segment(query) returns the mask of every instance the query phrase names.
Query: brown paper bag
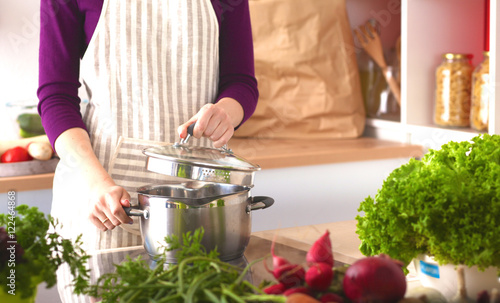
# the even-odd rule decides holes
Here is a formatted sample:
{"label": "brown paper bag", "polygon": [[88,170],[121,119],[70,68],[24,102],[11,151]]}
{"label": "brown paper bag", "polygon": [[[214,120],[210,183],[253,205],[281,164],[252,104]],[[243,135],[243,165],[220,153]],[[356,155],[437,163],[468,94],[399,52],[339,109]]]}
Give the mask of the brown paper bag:
{"label": "brown paper bag", "polygon": [[346,10],[345,0],[249,0],[254,44],[256,77],[258,81],[260,94],[258,106],[253,116],[234,133],[236,137],[283,138],[312,139],[337,138],[351,138],[360,136],[364,130],[365,114],[361,92],[353,38]]}

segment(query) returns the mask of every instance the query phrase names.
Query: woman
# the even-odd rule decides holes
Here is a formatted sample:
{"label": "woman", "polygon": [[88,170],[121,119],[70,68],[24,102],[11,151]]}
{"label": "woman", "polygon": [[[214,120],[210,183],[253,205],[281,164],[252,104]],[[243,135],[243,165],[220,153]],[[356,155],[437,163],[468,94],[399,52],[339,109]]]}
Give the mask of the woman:
{"label": "woman", "polygon": [[[141,148],[156,144],[171,143],[186,136],[187,126],[195,122],[194,137],[203,139],[196,143],[206,145],[211,141],[214,147],[220,147],[227,143],[236,128],[248,119],[255,110],[258,94],[254,73],[252,39],[248,0],[41,0],[41,20],[39,82],[39,112],[48,137],[61,160],[56,170],[53,191],[52,214],[63,223],[65,236],[72,237],[83,234],[84,245],[90,251],[142,244],[137,224],[123,212],[122,206],[128,206],[135,198],[135,188],[150,182],[161,181],[165,177],[144,171]],[[79,92],[80,82],[89,99],[88,107],[81,114]]]}

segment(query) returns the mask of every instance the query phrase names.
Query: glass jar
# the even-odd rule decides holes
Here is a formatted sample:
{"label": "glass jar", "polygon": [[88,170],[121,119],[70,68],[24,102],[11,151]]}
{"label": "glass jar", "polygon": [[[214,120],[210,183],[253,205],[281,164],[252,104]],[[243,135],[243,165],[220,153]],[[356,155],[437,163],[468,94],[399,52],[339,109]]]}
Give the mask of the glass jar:
{"label": "glass jar", "polygon": [[[377,75],[374,87],[375,89],[370,92],[368,96],[369,103],[371,106],[368,111],[371,115],[370,117],[394,121],[400,121],[400,107],[389,86],[387,82],[385,77],[379,67],[379,72]],[[398,69],[396,69],[391,66],[387,66],[386,73],[392,77],[397,78],[398,74],[394,71]]]}
{"label": "glass jar", "polygon": [[377,75],[380,74],[380,69],[364,50],[361,50],[357,57],[358,66],[360,78],[361,90],[366,112],[366,117],[375,117],[379,102],[379,99],[371,99],[371,95],[372,91],[377,89],[376,85]]}
{"label": "glass jar", "polygon": [[447,53],[443,55],[443,60],[436,70],[436,88],[434,121],[437,125],[449,127],[469,127],[470,123],[471,85],[473,68],[471,63],[472,55],[468,54],[459,54]]}
{"label": "glass jar", "polygon": [[472,76],[472,86],[471,105],[470,126],[477,131],[488,131],[489,101],[490,96],[489,91],[489,52],[484,52],[484,59],[475,69]]}

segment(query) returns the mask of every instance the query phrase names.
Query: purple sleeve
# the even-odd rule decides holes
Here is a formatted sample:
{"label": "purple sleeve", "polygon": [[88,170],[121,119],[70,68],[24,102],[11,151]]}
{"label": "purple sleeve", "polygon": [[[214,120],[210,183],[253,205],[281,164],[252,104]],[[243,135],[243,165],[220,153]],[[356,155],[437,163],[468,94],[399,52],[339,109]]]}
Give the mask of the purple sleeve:
{"label": "purple sleeve", "polygon": [[80,100],[78,96],[79,80],[79,66],[80,58],[85,48],[85,44],[83,28],[83,18],[77,6],[76,0],[67,1],[47,0],[41,0],[41,20],[39,58],[39,68],[38,109],[46,133],[52,145],[60,134],[69,128],[78,127],[85,129],[80,112]]}
{"label": "purple sleeve", "polygon": [[236,100],[242,105],[244,112],[244,117],[240,125],[247,120],[254,112],[257,105],[258,96],[257,81],[255,77],[254,64],[253,44],[248,0],[224,0],[220,1],[214,1],[214,7],[219,18],[220,30],[220,39],[219,43],[220,51],[220,76],[218,100],[224,97],[230,97]]}

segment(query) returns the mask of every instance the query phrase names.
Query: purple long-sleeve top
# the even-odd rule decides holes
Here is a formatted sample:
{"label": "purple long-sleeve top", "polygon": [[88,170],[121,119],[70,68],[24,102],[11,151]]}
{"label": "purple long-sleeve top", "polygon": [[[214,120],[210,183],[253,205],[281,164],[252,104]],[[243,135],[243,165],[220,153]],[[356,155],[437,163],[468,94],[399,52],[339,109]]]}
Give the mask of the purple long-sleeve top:
{"label": "purple long-sleeve top", "polygon": [[[38,110],[47,135],[52,145],[60,134],[66,130],[76,127],[86,129],[80,113],[80,98],[78,97],[80,62],[96,27],[104,0],[41,0],[41,23],[39,61],[39,82],[38,95],[39,101]],[[257,82],[255,78],[252,36],[249,11],[248,0],[211,0],[219,25],[219,89],[215,102],[225,97],[230,97],[238,101],[244,109],[244,117],[242,123],[252,115],[256,107],[258,97]]]}

